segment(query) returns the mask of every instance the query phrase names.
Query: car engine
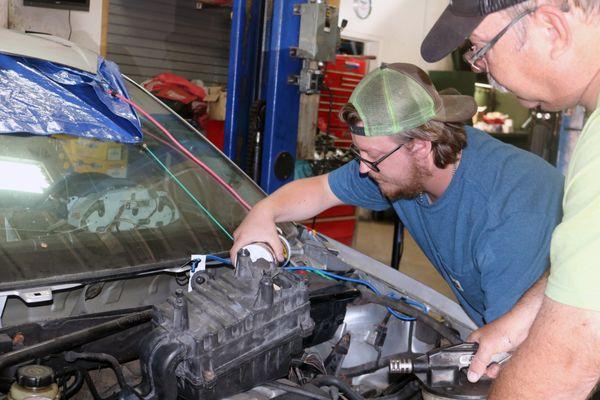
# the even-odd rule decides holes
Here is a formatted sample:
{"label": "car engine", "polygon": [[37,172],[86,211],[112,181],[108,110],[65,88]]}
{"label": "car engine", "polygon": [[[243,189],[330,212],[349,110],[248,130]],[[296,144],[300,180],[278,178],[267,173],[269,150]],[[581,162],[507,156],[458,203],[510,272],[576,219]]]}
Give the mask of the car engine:
{"label": "car engine", "polygon": [[202,271],[193,274],[189,291],[179,290],[166,302],[157,306],[153,323],[156,327],[143,339],[141,359],[143,371],[150,387],[147,398],[164,399],[176,399],[178,392],[180,397],[188,399],[218,399],[251,388],[258,382],[263,382],[286,375],[293,356],[303,351],[303,339],[311,334],[314,325],[310,315],[310,305],[306,283],[299,277],[289,272],[279,270],[274,264],[266,262],[251,264],[248,256],[242,255],[235,270]]}
{"label": "car engine", "polygon": [[292,242],[289,264],[283,267],[268,258],[254,257],[245,250],[239,254],[236,268],[201,258],[182,266],[102,281],[64,287],[53,294],[52,300],[24,304],[23,297],[8,297],[3,316],[13,322],[12,326],[0,329],[0,391],[6,399],[76,399],[80,400],[139,399],[149,400],[202,399],[311,399],[324,400],[376,398],[385,399],[485,399],[488,383],[473,385],[466,381],[464,366],[447,360],[466,360],[477,348],[465,346],[460,338],[469,332],[464,326],[432,308],[404,297],[402,293],[348,264],[320,237],[298,226]]}

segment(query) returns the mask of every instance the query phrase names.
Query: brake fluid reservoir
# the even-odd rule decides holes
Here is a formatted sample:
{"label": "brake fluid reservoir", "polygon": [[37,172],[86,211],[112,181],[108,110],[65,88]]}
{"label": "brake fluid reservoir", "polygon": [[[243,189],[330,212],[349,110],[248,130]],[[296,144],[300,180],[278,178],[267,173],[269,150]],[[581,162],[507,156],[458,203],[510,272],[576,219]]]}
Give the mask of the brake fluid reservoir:
{"label": "brake fluid reservoir", "polygon": [[6,399],[11,400],[58,400],[60,397],[60,390],[54,379],[54,371],[49,367],[41,365],[28,365],[18,369],[17,374],[17,382],[12,385]]}

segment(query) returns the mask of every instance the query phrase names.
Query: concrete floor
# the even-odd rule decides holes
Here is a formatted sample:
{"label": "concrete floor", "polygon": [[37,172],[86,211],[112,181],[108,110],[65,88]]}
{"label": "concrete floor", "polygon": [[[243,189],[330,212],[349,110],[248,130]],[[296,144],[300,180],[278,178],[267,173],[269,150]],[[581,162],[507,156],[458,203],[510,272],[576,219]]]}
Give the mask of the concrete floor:
{"label": "concrete floor", "polygon": [[[354,240],[354,247],[358,250],[383,263],[389,266],[391,258],[393,227],[393,223],[383,222],[364,221],[358,220]],[[455,298],[449,287],[445,281],[432,265],[409,234],[406,231],[405,238],[406,241],[403,255],[400,266],[400,271],[429,286],[446,296],[454,300]]]}

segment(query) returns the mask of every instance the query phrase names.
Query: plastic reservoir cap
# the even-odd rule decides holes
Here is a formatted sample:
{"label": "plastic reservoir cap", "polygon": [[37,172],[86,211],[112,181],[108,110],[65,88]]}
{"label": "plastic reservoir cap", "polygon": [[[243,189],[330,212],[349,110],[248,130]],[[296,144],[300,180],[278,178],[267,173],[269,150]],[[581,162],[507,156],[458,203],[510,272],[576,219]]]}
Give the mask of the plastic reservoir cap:
{"label": "plastic reservoir cap", "polygon": [[272,249],[265,243],[253,243],[243,247],[243,249],[247,250],[250,258],[252,262],[255,262],[261,258],[271,263],[276,262],[276,259]]}
{"label": "plastic reservoir cap", "polygon": [[28,366],[20,367],[17,371],[17,383],[23,387],[33,389],[44,388],[54,384],[54,372],[52,368],[41,365],[26,365]]}

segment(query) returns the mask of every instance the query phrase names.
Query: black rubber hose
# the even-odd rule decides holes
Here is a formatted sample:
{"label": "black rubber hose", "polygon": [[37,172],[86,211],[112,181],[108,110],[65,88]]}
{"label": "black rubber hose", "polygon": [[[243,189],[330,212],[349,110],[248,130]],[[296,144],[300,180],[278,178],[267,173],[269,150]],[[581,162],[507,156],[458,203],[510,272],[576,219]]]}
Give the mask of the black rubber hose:
{"label": "black rubber hose", "polygon": [[115,357],[111,355],[104,353],[81,353],[70,351],[65,354],[65,360],[68,362],[73,362],[79,359],[95,361],[96,362],[108,364],[115,374],[118,383],[121,389],[123,389],[128,386],[124,376],[123,371],[121,365]]}
{"label": "black rubber hose", "polygon": [[370,303],[378,304],[387,307],[389,307],[399,312],[415,318],[431,328],[454,345],[463,343],[460,337],[456,334],[454,330],[446,326],[424,312],[407,304],[400,300],[395,300],[391,298],[375,295],[366,289],[361,287],[359,289],[361,293],[361,298]]}
{"label": "black rubber hose", "polygon": [[331,375],[320,375],[311,381],[311,384],[318,386],[333,386],[338,388],[344,395],[349,400],[364,400],[364,398],[353,390],[350,385],[343,381],[339,378]]}
{"label": "black rubber hose", "polygon": [[51,354],[54,354],[125,330],[137,325],[150,321],[153,316],[153,310],[147,310],[128,315],[84,329],[17,350],[0,356],[0,370],[4,369],[15,364]]}
{"label": "black rubber hose", "polygon": [[74,377],[75,377],[75,381],[63,391],[63,398],[65,399],[69,399],[71,398],[80,391],[83,386],[85,382],[84,380],[84,376],[83,372],[78,370],[77,372],[76,370]]}

